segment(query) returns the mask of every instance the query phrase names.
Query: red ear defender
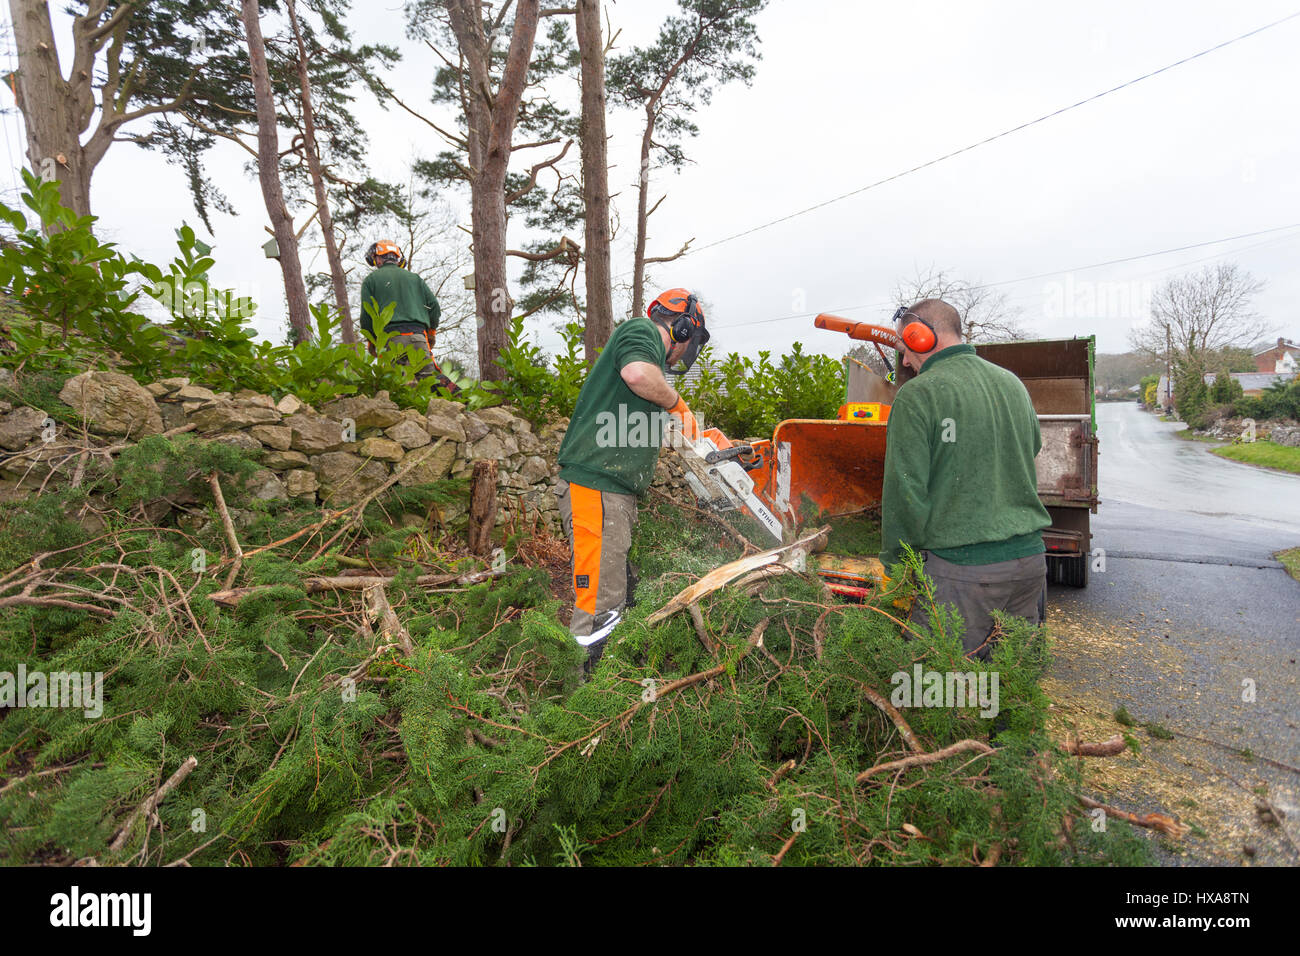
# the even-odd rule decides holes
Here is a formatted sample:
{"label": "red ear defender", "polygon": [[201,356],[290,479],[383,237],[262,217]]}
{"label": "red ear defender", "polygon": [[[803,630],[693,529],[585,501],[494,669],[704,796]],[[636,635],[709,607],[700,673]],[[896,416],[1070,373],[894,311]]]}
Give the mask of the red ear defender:
{"label": "red ear defender", "polygon": [[935,347],[937,339],[934,330],[926,323],[918,317],[913,314],[913,320],[904,327],[901,337],[909,349],[918,353],[927,353]]}

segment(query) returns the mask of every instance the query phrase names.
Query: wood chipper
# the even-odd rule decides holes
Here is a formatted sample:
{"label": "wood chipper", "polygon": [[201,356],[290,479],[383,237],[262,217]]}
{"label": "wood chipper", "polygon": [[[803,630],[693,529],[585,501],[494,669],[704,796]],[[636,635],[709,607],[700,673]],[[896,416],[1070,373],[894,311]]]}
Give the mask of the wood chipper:
{"label": "wood chipper", "polygon": [[[778,423],[770,440],[735,443],[716,429],[706,429],[698,442],[684,442],[680,448],[690,488],[705,505],[718,512],[741,508],[755,518],[779,545],[785,531],[791,531],[808,521],[856,514],[879,505],[882,496],[887,426],[890,402],[897,388],[863,366],[863,375],[850,375],[845,401],[833,420],[791,419]],[[885,579],[884,570],[875,555],[819,555],[818,570],[835,592],[858,598]],[[897,349],[902,346],[894,330],[824,314],[816,317],[815,327],[848,334],[850,338],[874,343],[888,366],[884,348]]]}
{"label": "wood chipper", "polygon": [[[700,501],[718,513],[741,508],[762,525],[778,545],[787,533],[808,522],[856,514],[879,506],[882,496],[888,422],[892,400],[899,387],[860,363],[852,363],[847,376],[845,402],[833,420],[790,419],[778,423],[770,440],[736,443],[716,429],[706,429],[699,440],[679,445],[690,487]],[[1096,476],[1097,444],[1092,413],[1092,339],[1000,343],[976,346],[980,356],[1015,373],[1025,383],[1039,418],[1044,447],[1037,460],[1039,496],[1048,509],[1054,524],[1043,531],[1051,576],[1073,586],[1085,587],[1090,541],[1087,516],[1097,508]],[[860,598],[886,578],[875,555],[825,554],[818,556],[818,570],[835,592]],[[902,343],[893,329],[822,314],[815,317],[815,327],[874,344],[889,371],[895,366],[884,349],[899,351]]]}

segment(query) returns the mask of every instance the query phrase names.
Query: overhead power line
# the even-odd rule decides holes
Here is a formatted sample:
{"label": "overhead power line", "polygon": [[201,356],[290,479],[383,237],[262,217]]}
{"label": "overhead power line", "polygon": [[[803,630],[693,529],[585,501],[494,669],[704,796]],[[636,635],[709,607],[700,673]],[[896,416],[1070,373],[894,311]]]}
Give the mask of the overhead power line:
{"label": "overhead power line", "polygon": [[1289,15],[1149,72],[1106,90],[930,160],[829,199],[698,247],[685,253],[685,257],[758,232],[865,192],[937,164],[1053,118],[1168,71],[1299,17],[1300,10]]}
{"label": "overhead power line", "polygon": [[[1135,255],[1111,259],[1080,266],[1055,270],[1009,279],[969,286],[971,290],[987,289],[1066,274],[1130,262],[1283,231],[1300,228],[1300,221],[1287,225]],[[853,311],[869,308],[888,308],[895,304],[890,300],[880,301],[752,321],[710,326],[714,329],[736,328],[812,317],[825,312],[835,313]]]}

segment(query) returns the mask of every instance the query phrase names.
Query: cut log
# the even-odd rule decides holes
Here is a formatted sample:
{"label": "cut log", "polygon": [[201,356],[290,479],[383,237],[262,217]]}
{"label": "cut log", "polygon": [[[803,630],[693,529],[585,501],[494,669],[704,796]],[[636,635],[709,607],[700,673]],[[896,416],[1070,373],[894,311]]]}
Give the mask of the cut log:
{"label": "cut log", "polygon": [[468,545],[472,554],[486,556],[491,551],[491,536],[495,527],[497,511],[497,482],[498,468],[496,460],[483,459],[475,461],[473,466],[468,525]]}
{"label": "cut log", "polygon": [[1124,752],[1127,746],[1122,734],[1117,733],[1107,740],[1099,742],[1092,742],[1080,740],[1071,735],[1067,735],[1064,741],[1063,748],[1068,754],[1080,756],[1114,756]]}
{"label": "cut log", "polygon": [[801,561],[805,561],[808,555],[825,549],[828,540],[829,526],[825,526],[788,545],[751,555],[718,567],[676,595],[663,607],[646,618],[646,623],[653,625],[696,603],[709,594],[720,589],[737,578],[759,569],[778,564],[799,568]]}
{"label": "cut log", "polygon": [[[363,590],[374,585],[388,585],[395,577],[378,575],[360,576],[337,576],[308,578],[302,584],[306,593],[313,594],[333,590]],[[498,568],[463,574],[442,574],[420,575],[415,580],[416,586],[431,587],[446,584],[454,584],[465,586],[476,584],[506,574],[506,568]],[[207,596],[212,602],[225,607],[236,607],[245,598],[281,585],[272,584],[251,586],[213,592]]]}
{"label": "cut log", "polygon": [[1109,817],[1126,821],[1134,825],[1157,830],[1175,839],[1181,839],[1190,831],[1190,827],[1183,824],[1175,818],[1159,812],[1151,812],[1141,815],[1121,810],[1080,794],[1078,798],[1081,804],[1090,809],[1100,809]]}
{"label": "cut log", "polygon": [[381,628],[382,639],[387,642],[394,641],[399,644],[405,656],[411,656],[414,652],[414,646],[411,636],[396,614],[389,601],[383,584],[371,584],[364,590],[363,597],[370,620],[378,622]]}

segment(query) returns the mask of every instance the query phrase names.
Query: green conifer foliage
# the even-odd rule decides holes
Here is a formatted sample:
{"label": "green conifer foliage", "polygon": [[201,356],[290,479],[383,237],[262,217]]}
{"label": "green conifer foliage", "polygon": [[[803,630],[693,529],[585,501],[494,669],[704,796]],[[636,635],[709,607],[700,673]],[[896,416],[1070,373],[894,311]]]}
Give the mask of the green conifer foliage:
{"label": "green conifer foliage", "polygon": [[[1010,620],[992,664],[963,661],[958,621],[938,608],[931,633],[903,639],[893,601],[912,589],[902,582],[873,606],[831,602],[812,575],[786,574],[754,594],[730,587],[703,602],[711,654],[685,614],[649,627],[645,619],[696,576],[738,555],[737,545],[710,523],[652,496],[642,512],[632,555],[643,577],[637,599],[589,682],[578,684],[581,654],[558,619],[552,569],[532,561],[533,535],[514,536],[505,575],[471,586],[425,587],[417,574],[474,570],[475,559],[456,558],[425,520],[431,505],[465,495],[464,483],[448,482],[381,495],[345,533],[346,518],[257,553],[322,520],[321,512],[295,502],[251,504],[237,490],[250,464],[238,449],[180,438],[144,441],[74,492],[52,490],[22,505],[0,504],[0,600],[39,566],[78,600],[114,611],[113,617],[64,606],[14,604],[0,614],[0,669],[101,671],[104,713],[96,720],[69,708],[10,708],[0,722],[0,858],[5,862],[189,863],[193,865],[646,865],[972,864],[994,850],[1012,864],[1141,862],[1144,844],[1121,822],[1095,834],[1078,815],[1077,782],[1043,730],[1047,703],[1037,683],[1048,661],[1043,633]],[[863,692],[889,696],[891,676],[920,662],[929,670],[998,671],[1002,720],[994,750],[855,781],[864,770],[909,753],[897,727]],[[308,577],[359,571],[367,563],[395,576],[385,592],[416,648],[406,657],[363,612],[360,591],[308,589]],[[906,708],[905,718],[926,750],[988,737],[994,723],[972,708]],[[246,556],[236,587],[262,587],[231,608],[208,599],[223,587],[232,557],[205,480],[213,471],[246,515],[237,530]],[[158,806],[161,827],[135,824],[117,853],[108,848],[127,818],[192,754],[198,765]],[[155,526],[135,509],[144,501],[192,494],[188,521]],[[100,535],[72,534],[74,508],[97,501],[108,526]],[[193,571],[195,548],[206,555],[206,571]]]}

